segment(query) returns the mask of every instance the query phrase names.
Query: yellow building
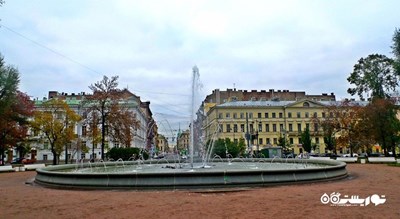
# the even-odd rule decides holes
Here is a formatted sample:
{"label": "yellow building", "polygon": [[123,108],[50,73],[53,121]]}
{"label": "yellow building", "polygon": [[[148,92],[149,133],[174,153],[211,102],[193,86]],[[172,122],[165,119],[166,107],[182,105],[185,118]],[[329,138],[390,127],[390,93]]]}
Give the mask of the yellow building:
{"label": "yellow building", "polygon": [[186,130],[178,134],[177,143],[177,147],[179,151],[187,151],[189,147],[190,141],[190,134],[189,130]]}
{"label": "yellow building", "polygon": [[[263,101],[264,100],[255,101],[233,101],[214,106],[209,108],[204,126],[206,139],[230,138],[233,141],[237,141],[241,138],[246,139],[246,132],[253,138],[246,143],[249,149],[254,150],[261,149],[267,146],[279,146],[279,139],[282,138],[289,144],[293,153],[298,154],[304,151],[300,142],[301,134],[308,126],[310,133],[312,142],[316,147],[314,153],[329,153],[325,149],[322,129],[316,121],[318,119],[323,119],[326,115],[325,109],[327,105],[339,103],[336,101],[316,101],[304,99],[306,100],[281,101],[277,100]],[[347,153],[345,151],[340,153]]]}
{"label": "yellow building", "polygon": [[168,141],[164,135],[160,134],[158,134],[157,137],[157,148],[159,152],[169,152]]}

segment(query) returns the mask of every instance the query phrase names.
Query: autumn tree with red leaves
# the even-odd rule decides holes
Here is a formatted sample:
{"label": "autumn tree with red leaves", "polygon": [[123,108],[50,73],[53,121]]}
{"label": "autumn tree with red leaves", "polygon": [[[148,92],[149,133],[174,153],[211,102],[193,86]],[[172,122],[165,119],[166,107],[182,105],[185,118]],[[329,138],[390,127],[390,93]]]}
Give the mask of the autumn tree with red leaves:
{"label": "autumn tree with red leaves", "polygon": [[4,165],[5,152],[12,147],[18,148],[21,156],[25,155],[23,153],[28,146],[25,140],[29,126],[28,117],[32,115],[33,111],[33,104],[27,95],[18,91],[19,77],[19,72],[15,67],[5,64],[4,59],[0,54],[0,159],[0,163]]}

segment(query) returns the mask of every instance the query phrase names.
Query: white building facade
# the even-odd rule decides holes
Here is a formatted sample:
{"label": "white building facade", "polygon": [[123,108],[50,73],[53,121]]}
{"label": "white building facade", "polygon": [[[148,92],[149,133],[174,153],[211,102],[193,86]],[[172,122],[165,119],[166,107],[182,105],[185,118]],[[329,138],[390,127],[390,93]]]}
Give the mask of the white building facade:
{"label": "white building facade", "polygon": [[[72,160],[76,161],[80,160],[101,159],[101,142],[93,145],[93,140],[91,136],[88,135],[87,126],[83,120],[76,124],[75,129],[76,140],[72,141],[67,147],[67,152],[64,150],[60,155],[60,163],[65,162],[65,154],[68,153],[68,164]],[[149,115],[149,109],[144,109],[140,98],[126,90],[123,91],[128,93],[129,95],[119,102],[128,108],[128,110],[134,113],[138,122],[138,128],[132,131],[133,137],[130,146],[131,147],[146,149],[147,142],[148,124],[152,119]],[[46,139],[43,133],[36,133],[30,131],[30,143],[32,150],[36,154],[35,158],[39,161],[43,161],[44,162],[53,160],[53,155],[50,144]],[[82,117],[84,116],[85,109],[82,102],[85,98],[85,93],[76,94],[69,94],[61,93],[61,94],[51,91],[49,94],[49,99],[54,98],[58,98],[64,100],[73,111]],[[104,153],[107,153],[108,150],[114,147],[120,147],[120,143],[116,141],[110,136],[105,136],[105,146]],[[42,104],[49,100],[45,98],[42,100],[35,100],[35,110],[43,110]],[[101,133],[101,127],[98,123],[99,130]]]}

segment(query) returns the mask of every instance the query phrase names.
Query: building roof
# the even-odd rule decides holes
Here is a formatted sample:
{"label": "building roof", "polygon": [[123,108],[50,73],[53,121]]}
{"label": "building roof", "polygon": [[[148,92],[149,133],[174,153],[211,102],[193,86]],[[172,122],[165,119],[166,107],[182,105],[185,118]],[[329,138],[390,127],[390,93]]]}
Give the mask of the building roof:
{"label": "building roof", "polygon": [[[218,108],[233,107],[281,107],[293,105],[296,103],[303,102],[310,102],[318,104],[316,105],[327,106],[340,106],[345,101],[320,101],[308,100],[304,99],[306,100],[290,101],[278,101],[280,100],[274,101],[235,101],[227,102],[217,106]],[[370,102],[366,101],[349,101],[350,105],[355,106],[365,106]]]}

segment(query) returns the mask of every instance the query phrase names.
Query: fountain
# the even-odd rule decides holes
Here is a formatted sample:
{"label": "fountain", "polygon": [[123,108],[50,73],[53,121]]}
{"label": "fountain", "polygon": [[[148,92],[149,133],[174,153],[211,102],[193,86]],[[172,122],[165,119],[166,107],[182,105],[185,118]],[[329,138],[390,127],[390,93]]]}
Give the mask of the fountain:
{"label": "fountain", "polygon": [[340,179],[347,176],[346,164],[333,160],[310,160],[293,158],[284,160],[280,158],[235,158],[231,156],[225,159],[220,157],[212,156],[213,146],[213,140],[201,158],[194,158],[194,126],[195,92],[199,75],[196,65],[193,69],[192,88],[192,108],[191,117],[189,159],[184,162],[163,158],[154,163],[150,160],[134,159],[126,161],[119,160],[112,162],[82,163],[53,166],[37,169],[37,174],[35,178],[35,183],[46,186],[62,188],[118,189],[166,189],[170,190],[181,189],[223,189],[237,187],[254,187],[293,183],[321,181]]}

